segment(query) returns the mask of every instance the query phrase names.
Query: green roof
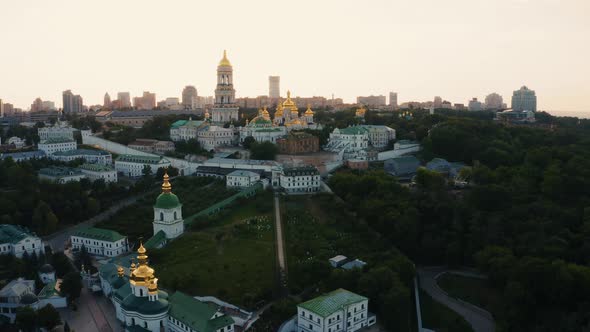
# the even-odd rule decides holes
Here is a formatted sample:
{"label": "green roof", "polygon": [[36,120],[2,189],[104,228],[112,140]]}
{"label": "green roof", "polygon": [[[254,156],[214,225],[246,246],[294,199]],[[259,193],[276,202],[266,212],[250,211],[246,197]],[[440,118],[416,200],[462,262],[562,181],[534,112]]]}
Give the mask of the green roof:
{"label": "green roof", "polygon": [[[158,300],[154,301],[150,301],[148,297],[138,297],[134,295],[129,295],[124,298],[121,304],[122,308],[128,311],[133,311],[138,312],[145,315],[152,315],[167,312],[169,307],[169,304],[167,298],[167,294],[159,289],[158,294]],[[124,286],[119,289],[125,288],[128,286]],[[129,283],[125,284],[129,286]]]}
{"label": "green roof", "polygon": [[170,296],[170,316],[182,322],[194,330],[201,332],[213,332],[223,327],[233,324],[234,320],[230,316],[226,315],[211,319],[218,310],[217,305],[205,303],[189,296],[179,291]]}
{"label": "green roof", "polygon": [[153,206],[156,208],[165,209],[170,209],[175,208],[181,206],[181,204],[178,198],[175,194],[171,193],[162,193],[157,197],[156,202],[157,203]]}
{"label": "green roof", "polygon": [[75,236],[105,241],[114,242],[122,239],[126,237],[115,231],[105,229],[90,227],[88,228],[84,228],[77,231],[72,235]]}
{"label": "green roof", "polygon": [[40,142],[40,144],[47,144],[64,143],[75,142],[75,140],[68,138],[62,137],[58,137],[56,138],[50,138],[46,140]]}
{"label": "green roof", "polygon": [[77,176],[82,175],[81,171],[75,168],[67,167],[63,167],[51,166],[46,168],[42,168],[39,170],[39,174],[52,177],[56,177]]}
{"label": "green roof", "polygon": [[134,155],[124,154],[119,156],[116,160],[118,161],[129,162],[148,164],[156,164],[169,162],[169,160],[160,156],[146,156]]}
{"label": "green roof", "polygon": [[166,234],[161,230],[155,234],[147,241],[143,244],[146,249],[152,249],[160,247],[162,243],[166,242]]}
{"label": "green roof", "polygon": [[367,129],[363,127],[357,126],[352,126],[350,127],[339,129],[339,131],[341,134],[352,135],[365,134],[367,131]]}
{"label": "green roof", "polygon": [[300,304],[298,306],[322,317],[326,317],[342,309],[346,306],[366,300],[368,300],[368,298],[343,289],[338,289],[336,290]]}
{"label": "green roof", "polygon": [[98,172],[105,172],[114,171],[114,168],[111,167],[106,165],[96,164],[84,164],[82,165],[81,165],[77,168],[81,169]]}
{"label": "green roof", "polygon": [[174,128],[178,128],[184,126],[193,126],[197,127],[201,125],[204,121],[188,120],[178,120],[172,124],[171,127]]}
{"label": "green roof", "polygon": [[28,236],[35,236],[35,234],[30,232],[26,229],[22,227],[17,225],[5,224],[0,224],[0,244],[9,243],[17,243],[23,239]]}
{"label": "green roof", "polygon": [[59,292],[56,290],[55,285],[56,287],[56,282],[51,282],[45,285],[45,286],[41,291],[38,296],[40,298],[49,298],[53,296],[60,296]]}

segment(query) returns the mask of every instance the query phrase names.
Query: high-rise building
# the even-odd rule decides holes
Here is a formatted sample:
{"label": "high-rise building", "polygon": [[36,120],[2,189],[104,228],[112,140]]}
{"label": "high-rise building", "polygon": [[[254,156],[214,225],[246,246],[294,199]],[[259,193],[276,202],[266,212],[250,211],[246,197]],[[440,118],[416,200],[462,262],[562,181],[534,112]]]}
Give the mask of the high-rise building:
{"label": "high-rise building", "polygon": [[432,105],[434,109],[438,109],[443,108],[443,101],[441,97],[439,96],[435,96],[434,98],[433,105]]}
{"label": "high-rise building", "polygon": [[2,99],[0,99],[0,117],[4,117],[4,105]]}
{"label": "high-rise building", "polygon": [[390,92],[389,95],[389,106],[393,109],[397,109],[398,107],[398,96],[396,92]]}
{"label": "high-rise building", "polygon": [[536,112],[537,108],[537,99],[534,90],[529,90],[526,86],[522,86],[519,90],[514,91],[513,94],[511,103],[513,111],[529,111]]}
{"label": "high-rise building", "polygon": [[134,107],[141,110],[151,110],[155,108],[156,106],[156,97],[155,93],[151,93],[148,91],[144,91],[142,97],[134,97],[133,100]]}
{"label": "high-rise building", "polygon": [[81,96],[79,95],[75,95],[70,91],[72,90],[67,90],[62,93],[63,101],[63,112],[66,113],[81,113],[83,110],[83,100]]}
{"label": "high-rise building", "polygon": [[128,92],[120,92],[117,94],[118,106],[121,108],[130,108],[131,106],[131,102],[130,93]]}
{"label": "high-rise building", "polygon": [[273,99],[277,99],[280,98],[280,76],[269,76],[269,98]]}
{"label": "high-rise building", "polygon": [[212,112],[212,121],[218,123],[225,123],[233,120],[238,121],[238,113],[239,109],[235,103],[235,90],[233,86],[233,69],[231,64],[227,57],[226,51],[224,49],[224,54],[222,59],[219,63],[217,69],[217,86],[215,92],[215,103]]}
{"label": "high-rise building", "polygon": [[357,99],[357,104],[368,106],[375,106],[373,107],[380,106],[385,106],[386,104],[386,98],[384,95],[380,95],[376,96],[370,95],[372,96],[358,96]]}
{"label": "high-rise building", "polygon": [[182,94],[182,105],[187,109],[193,109],[197,108],[198,101],[198,97],[197,90],[194,86],[187,86],[183,89]]}
{"label": "high-rise building", "polygon": [[110,108],[111,106],[111,98],[109,94],[107,93],[105,93],[104,98],[103,107],[106,108]]}
{"label": "high-rise building", "polygon": [[42,102],[41,98],[36,98],[32,104],[31,107],[31,112],[37,112],[42,111],[43,105],[43,100]]}
{"label": "high-rise building", "polygon": [[468,110],[471,111],[479,111],[483,110],[483,106],[481,102],[476,98],[471,98],[473,99],[469,101],[468,106]]}
{"label": "high-rise building", "polygon": [[488,95],[487,95],[485,99],[485,109],[488,110],[499,110],[503,108],[503,100],[502,96],[496,93],[492,93]]}

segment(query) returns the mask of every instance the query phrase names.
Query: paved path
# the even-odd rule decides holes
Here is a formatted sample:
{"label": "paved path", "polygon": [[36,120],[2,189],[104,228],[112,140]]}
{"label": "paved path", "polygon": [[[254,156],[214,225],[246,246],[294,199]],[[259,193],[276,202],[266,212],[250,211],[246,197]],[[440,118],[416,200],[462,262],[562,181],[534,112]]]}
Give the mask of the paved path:
{"label": "paved path", "polygon": [[436,301],[446,306],[460,315],[471,325],[475,332],[495,332],[495,324],[493,318],[487,311],[449,296],[439,287],[436,280],[437,276],[446,271],[446,268],[420,268],[417,270],[420,280],[420,287],[425,291]]}
{"label": "paved path", "polygon": [[54,252],[63,251],[65,243],[76,230],[81,227],[89,227],[93,226],[97,223],[105,220],[111,217],[116,213],[123,208],[133,204],[142,198],[150,194],[154,194],[152,190],[123,200],[91,218],[78,224],[59,231],[53,234],[43,237],[43,240],[51,247]]}
{"label": "paved path", "polygon": [[288,294],[288,290],[287,283],[288,280],[287,275],[287,267],[285,257],[285,250],[283,233],[280,209],[280,201],[278,193],[275,193],[274,197],[275,215],[275,225],[276,239],[277,259],[279,267],[279,279],[281,290],[282,295],[284,296]]}

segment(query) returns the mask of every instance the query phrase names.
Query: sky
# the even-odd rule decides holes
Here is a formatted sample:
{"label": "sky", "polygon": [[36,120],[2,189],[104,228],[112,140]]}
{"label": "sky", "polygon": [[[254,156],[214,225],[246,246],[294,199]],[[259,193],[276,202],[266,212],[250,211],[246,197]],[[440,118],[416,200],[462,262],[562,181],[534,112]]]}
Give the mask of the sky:
{"label": "sky", "polygon": [[586,0],[324,0],[228,0],[222,1],[196,0],[104,0],[96,1],[64,0],[3,0],[0,6],[0,98],[26,110],[37,96],[54,102],[61,108],[61,91],[68,89],[81,95],[86,105],[101,104],[106,91],[115,99],[117,91],[129,91],[133,97],[145,91],[156,92],[157,100],[180,96],[184,85],[195,85],[200,95],[213,95],[216,82],[216,67],[225,48],[234,68],[234,83],[237,97],[268,95],[268,75],[280,75],[282,96],[289,88],[295,96],[336,96],[353,103],[358,95],[398,93],[399,101],[426,101],[438,96],[455,103],[467,103],[473,96],[482,100],[491,92],[500,93],[509,105],[512,91],[526,85],[537,92],[539,110],[590,111],[590,1]]}

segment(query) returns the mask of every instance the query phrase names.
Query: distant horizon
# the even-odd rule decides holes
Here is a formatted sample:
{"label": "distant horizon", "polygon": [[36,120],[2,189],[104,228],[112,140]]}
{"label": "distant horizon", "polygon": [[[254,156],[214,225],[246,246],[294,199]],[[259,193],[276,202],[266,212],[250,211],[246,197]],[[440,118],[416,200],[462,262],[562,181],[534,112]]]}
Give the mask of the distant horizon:
{"label": "distant horizon", "polygon": [[415,1],[375,0],[365,4],[350,0],[300,1],[295,3],[266,0],[210,2],[179,0],[163,3],[154,0],[83,2],[72,0],[6,2],[3,7],[0,31],[8,31],[3,41],[7,48],[0,59],[0,100],[26,110],[36,98],[55,102],[57,109],[62,105],[62,91],[69,90],[83,97],[85,105],[102,105],[105,92],[116,98],[116,92],[128,92],[135,97],[146,91],[155,92],[158,101],[170,97],[180,97],[183,86],[194,85],[201,96],[213,96],[216,80],[215,70],[225,48],[234,68],[234,80],[237,97],[254,97],[268,94],[268,75],[281,76],[280,89],[283,96],[288,89],[296,96],[318,96],[342,98],[345,103],[354,103],[357,96],[398,94],[399,103],[410,101],[432,101],[436,95],[451,102],[466,104],[474,97],[481,101],[491,92],[499,93],[509,106],[513,91],[524,85],[536,91],[538,110],[558,109],[562,112],[587,112],[590,108],[590,44],[583,42],[590,34],[590,2],[583,0],[451,0],[447,1],[425,0]]}

